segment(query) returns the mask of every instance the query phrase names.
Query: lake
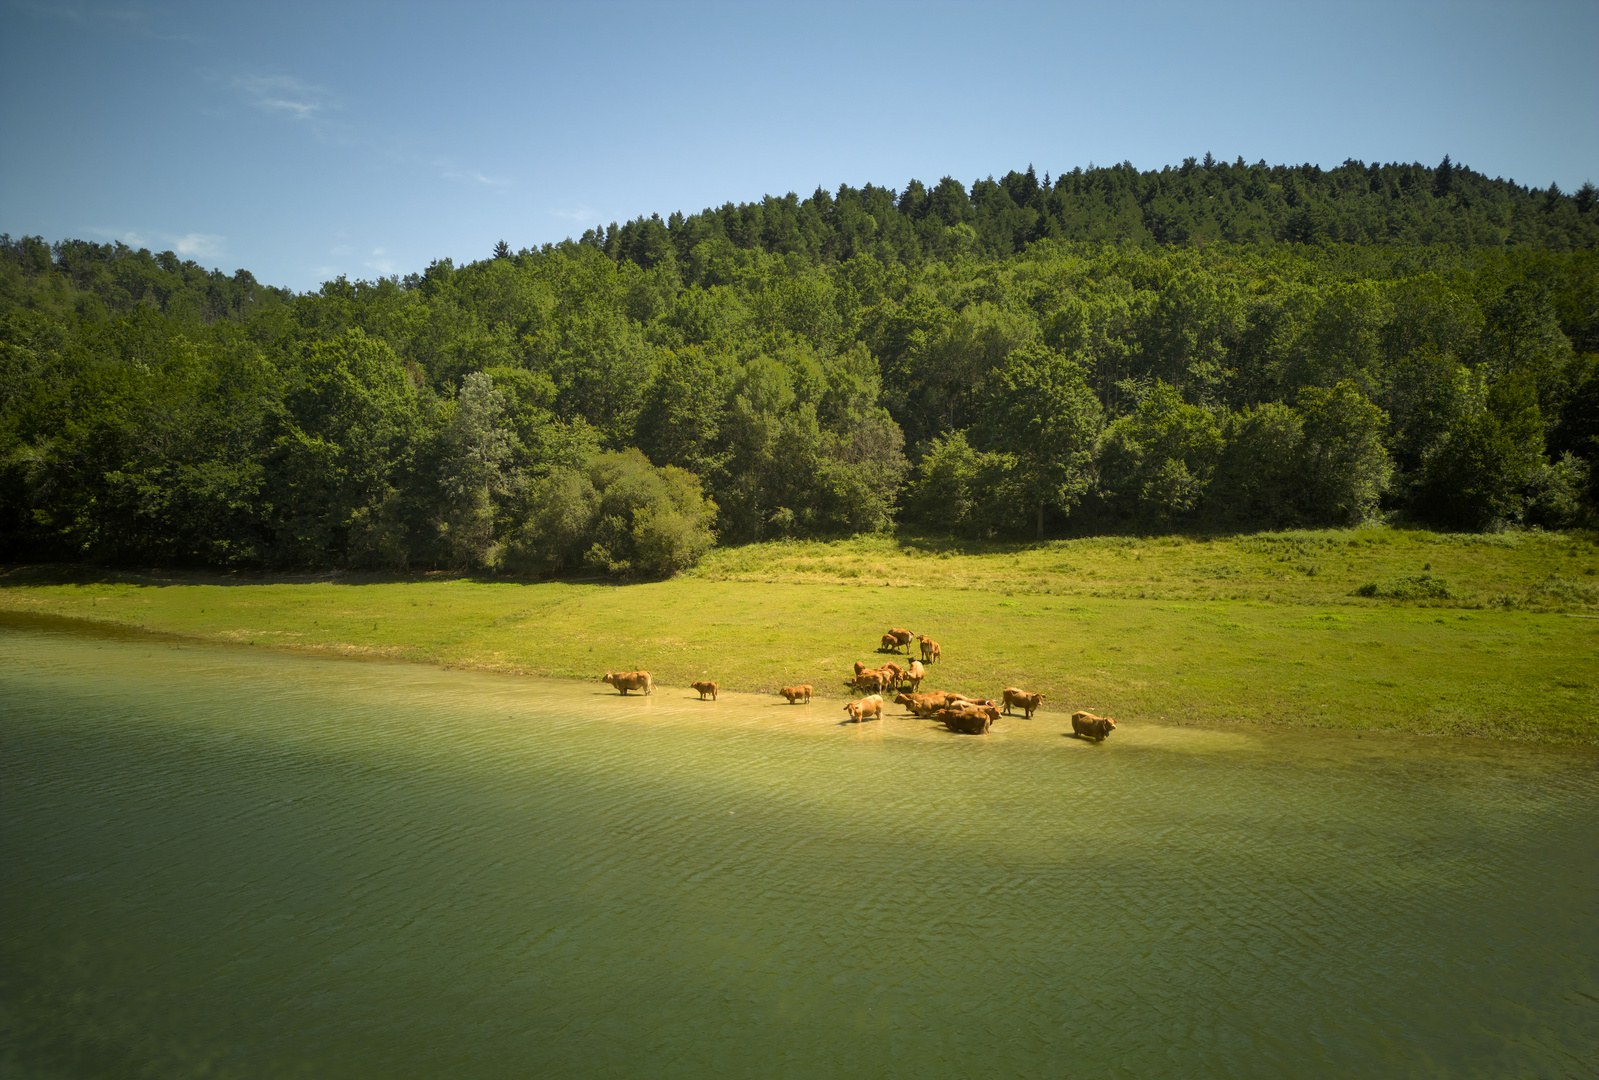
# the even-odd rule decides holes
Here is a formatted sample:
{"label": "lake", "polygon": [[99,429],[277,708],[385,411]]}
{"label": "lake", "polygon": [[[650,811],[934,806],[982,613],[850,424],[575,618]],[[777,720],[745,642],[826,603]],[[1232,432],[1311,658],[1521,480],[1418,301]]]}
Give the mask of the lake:
{"label": "lake", "polygon": [[0,614],[0,1009],[0,1074],[30,1077],[993,1076],[1193,1077],[1372,1076],[1594,1077],[1599,1059],[1599,753],[1475,741],[1125,722],[1103,745],[1071,738],[1065,713],[1004,718],[987,737],[956,736],[915,717],[845,725],[841,704],[726,694],[713,704],[678,686],[623,699],[606,686],[187,643]]}

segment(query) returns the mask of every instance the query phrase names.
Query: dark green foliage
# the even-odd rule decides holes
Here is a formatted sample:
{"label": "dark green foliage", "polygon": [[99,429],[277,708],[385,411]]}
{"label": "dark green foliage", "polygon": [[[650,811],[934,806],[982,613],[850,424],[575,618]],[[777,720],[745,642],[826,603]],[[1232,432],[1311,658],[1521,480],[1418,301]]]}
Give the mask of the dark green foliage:
{"label": "dark green foliage", "polygon": [[503,562],[518,572],[558,571],[583,565],[620,578],[667,576],[690,566],[714,545],[716,505],[704,498],[697,477],[674,466],[654,467],[636,448],[625,452],[596,454],[581,468],[557,468],[539,481],[528,503],[526,520],[511,538]]}
{"label": "dark green foliage", "polygon": [[1080,365],[1044,347],[1034,345],[1016,349],[993,375],[975,432],[984,448],[1007,456],[1008,487],[1035,516],[1037,538],[1043,538],[1045,510],[1053,507],[1068,515],[1090,488],[1094,453],[1103,421],[1102,407],[1088,386]]}
{"label": "dark green foliage", "polygon": [[948,260],[967,255],[1004,258],[1044,239],[1172,245],[1260,242],[1390,244],[1447,243],[1574,250],[1593,247],[1599,239],[1591,185],[1572,197],[1552,186],[1540,192],[1477,173],[1446,158],[1437,166],[1349,161],[1336,168],[1215,162],[1206,168],[1190,157],[1181,168],[1139,172],[1128,164],[1064,173],[1051,185],[1040,183],[1032,169],[963,183],[946,176],[931,190],[912,180],[900,195],[872,185],[796,195],[673,215],[664,224],[657,214],[586,234],[581,242],[643,267],[674,263],[693,284],[724,282],[712,253],[718,244],[826,264],[868,253],[886,262]]}
{"label": "dark green foliage", "polygon": [[1014,532],[1026,527],[1033,505],[1023,495],[1014,480],[1015,458],[1003,452],[982,452],[971,448],[964,431],[934,439],[923,456],[908,493],[907,511],[911,519],[927,526],[976,539],[985,539],[999,532]]}
{"label": "dark green foliage", "polygon": [[1416,506],[1422,516],[1442,526],[1460,529],[1481,529],[1521,521],[1527,502],[1527,486],[1538,478],[1544,463],[1543,424],[1538,407],[1535,383],[1531,375],[1502,377],[1490,386],[1482,400],[1460,415],[1430,457]]}
{"label": "dark green foliage", "polygon": [[351,527],[370,518],[405,480],[414,462],[423,425],[417,394],[405,368],[385,343],[354,330],[331,341],[312,345],[285,367],[287,388],[265,459],[265,517],[273,538],[272,560],[287,565],[327,565],[341,562],[351,543]]}
{"label": "dark green foliage", "polygon": [[1283,528],[1300,523],[1300,471],[1304,450],[1303,418],[1294,409],[1274,401],[1226,416],[1222,428],[1222,448],[1202,512],[1211,524],[1224,528]]}
{"label": "dark green foliage", "polygon": [[1386,514],[1460,528],[1583,525],[1599,507],[1599,220],[1592,189],[1531,191],[1455,165],[1254,166],[1207,157],[1154,173],[1123,165],[1040,178],[1032,169],[977,181],[852,188],[612,225],[576,240],[457,266],[444,259],[402,279],[331,281],[300,297],[161,254],[115,246],[0,237],[0,558],[70,558],[226,565],[421,567],[666,574],[710,541],[864,533],[892,528],[902,496],[907,519],[970,537],[1092,530],[1246,529],[1355,522]]}
{"label": "dark green foliage", "polygon": [[1197,518],[1223,448],[1222,430],[1215,417],[1204,409],[1184,403],[1174,387],[1158,380],[1135,410],[1110,425],[1101,454],[1101,487],[1108,506],[1121,518],[1141,525],[1169,528],[1173,523]]}
{"label": "dark green foliage", "polygon": [[1393,468],[1382,440],[1388,417],[1367,399],[1353,382],[1345,380],[1330,389],[1312,386],[1302,389],[1295,406],[1302,419],[1298,500],[1303,520],[1322,525],[1357,525],[1373,516],[1389,482]]}

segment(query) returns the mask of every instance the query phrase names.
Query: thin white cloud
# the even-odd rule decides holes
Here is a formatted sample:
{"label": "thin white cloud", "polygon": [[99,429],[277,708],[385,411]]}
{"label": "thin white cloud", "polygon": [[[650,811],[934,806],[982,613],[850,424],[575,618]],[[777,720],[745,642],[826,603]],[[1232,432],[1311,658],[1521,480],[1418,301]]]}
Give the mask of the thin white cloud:
{"label": "thin white cloud", "polygon": [[170,233],[165,231],[99,227],[86,227],[85,232],[119,241],[133,248],[150,248],[158,250],[170,250],[187,258],[210,259],[222,257],[225,253],[225,237],[218,234],[192,232],[181,234]]}
{"label": "thin white cloud", "polygon": [[175,239],[175,251],[179,254],[191,257],[213,258],[222,255],[224,237],[216,234],[189,233]]}
{"label": "thin white cloud", "polygon": [[594,220],[598,220],[599,216],[594,210],[580,203],[576,208],[552,210],[548,212],[553,216],[578,223]]}
{"label": "thin white cloud", "polygon": [[323,106],[317,103],[298,102],[284,99],[272,98],[262,98],[257,101],[258,106],[267,111],[277,110],[289,113],[298,119],[306,119],[310,118],[322,110]]}
{"label": "thin white cloud", "polygon": [[245,96],[253,106],[265,112],[289,116],[297,120],[309,120],[334,107],[326,90],[286,75],[250,75],[233,77],[230,84]]}
{"label": "thin white cloud", "polygon": [[503,187],[509,185],[509,180],[488,176],[478,171],[470,170],[468,171],[448,171],[442,174],[445,179],[477,184],[492,187]]}
{"label": "thin white cloud", "polygon": [[376,271],[381,275],[386,276],[396,273],[393,261],[385,257],[387,253],[384,247],[374,247],[371,253],[372,258],[362,264],[366,267]]}
{"label": "thin white cloud", "polygon": [[146,234],[136,230],[110,228],[90,226],[85,228],[85,232],[119,241],[133,248],[147,247],[151,242]]}

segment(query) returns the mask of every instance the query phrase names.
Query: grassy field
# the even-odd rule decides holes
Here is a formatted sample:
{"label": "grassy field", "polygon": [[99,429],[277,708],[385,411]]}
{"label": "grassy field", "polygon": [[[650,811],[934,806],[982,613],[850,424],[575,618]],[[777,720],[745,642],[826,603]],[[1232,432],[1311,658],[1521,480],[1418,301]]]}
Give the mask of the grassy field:
{"label": "grassy field", "polygon": [[1036,544],[964,544],[911,537],[759,545],[718,551],[690,574],[662,582],[622,586],[592,582],[517,583],[446,575],[291,577],[110,572],[58,567],[13,567],[0,572],[0,609],[82,619],[212,641],[394,658],[532,674],[594,678],[607,669],[646,667],[667,687],[709,676],[730,689],[765,691],[802,681],[841,701],[852,661],[878,662],[877,637],[891,624],[930,634],[944,649],[925,686],[994,695],[1007,684],[1047,693],[1046,712],[1085,708],[1127,721],[1258,722],[1599,744],[1599,535],[1527,533],[1463,536],[1365,529],[1247,536],[1211,540],[1106,538]]}

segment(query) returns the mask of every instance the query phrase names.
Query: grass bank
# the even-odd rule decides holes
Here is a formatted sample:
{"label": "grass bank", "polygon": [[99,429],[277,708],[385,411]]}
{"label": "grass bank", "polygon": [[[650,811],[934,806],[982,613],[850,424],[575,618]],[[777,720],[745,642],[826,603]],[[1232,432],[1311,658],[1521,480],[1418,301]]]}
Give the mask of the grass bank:
{"label": "grass bank", "polygon": [[519,583],[438,575],[306,578],[103,572],[74,568],[10,568],[0,573],[0,607],[244,645],[395,658],[533,674],[595,679],[606,668],[646,667],[668,686],[710,676],[727,688],[761,692],[802,681],[838,699],[853,660],[874,661],[877,638],[888,625],[908,626],[940,640],[944,656],[927,685],[988,695],[1011,683],[1048,694],[1047,712],[1087,708],[1131,721],[1256,722],[1599,744],[1599,538],[1589,534],[1516,534],[1460,537],[1375,529],[1247,536],[1213,540],[1112,538],[1020,545],[964,545],[914,538],[767,544],[716,552],[690,575],[651,584]]}

